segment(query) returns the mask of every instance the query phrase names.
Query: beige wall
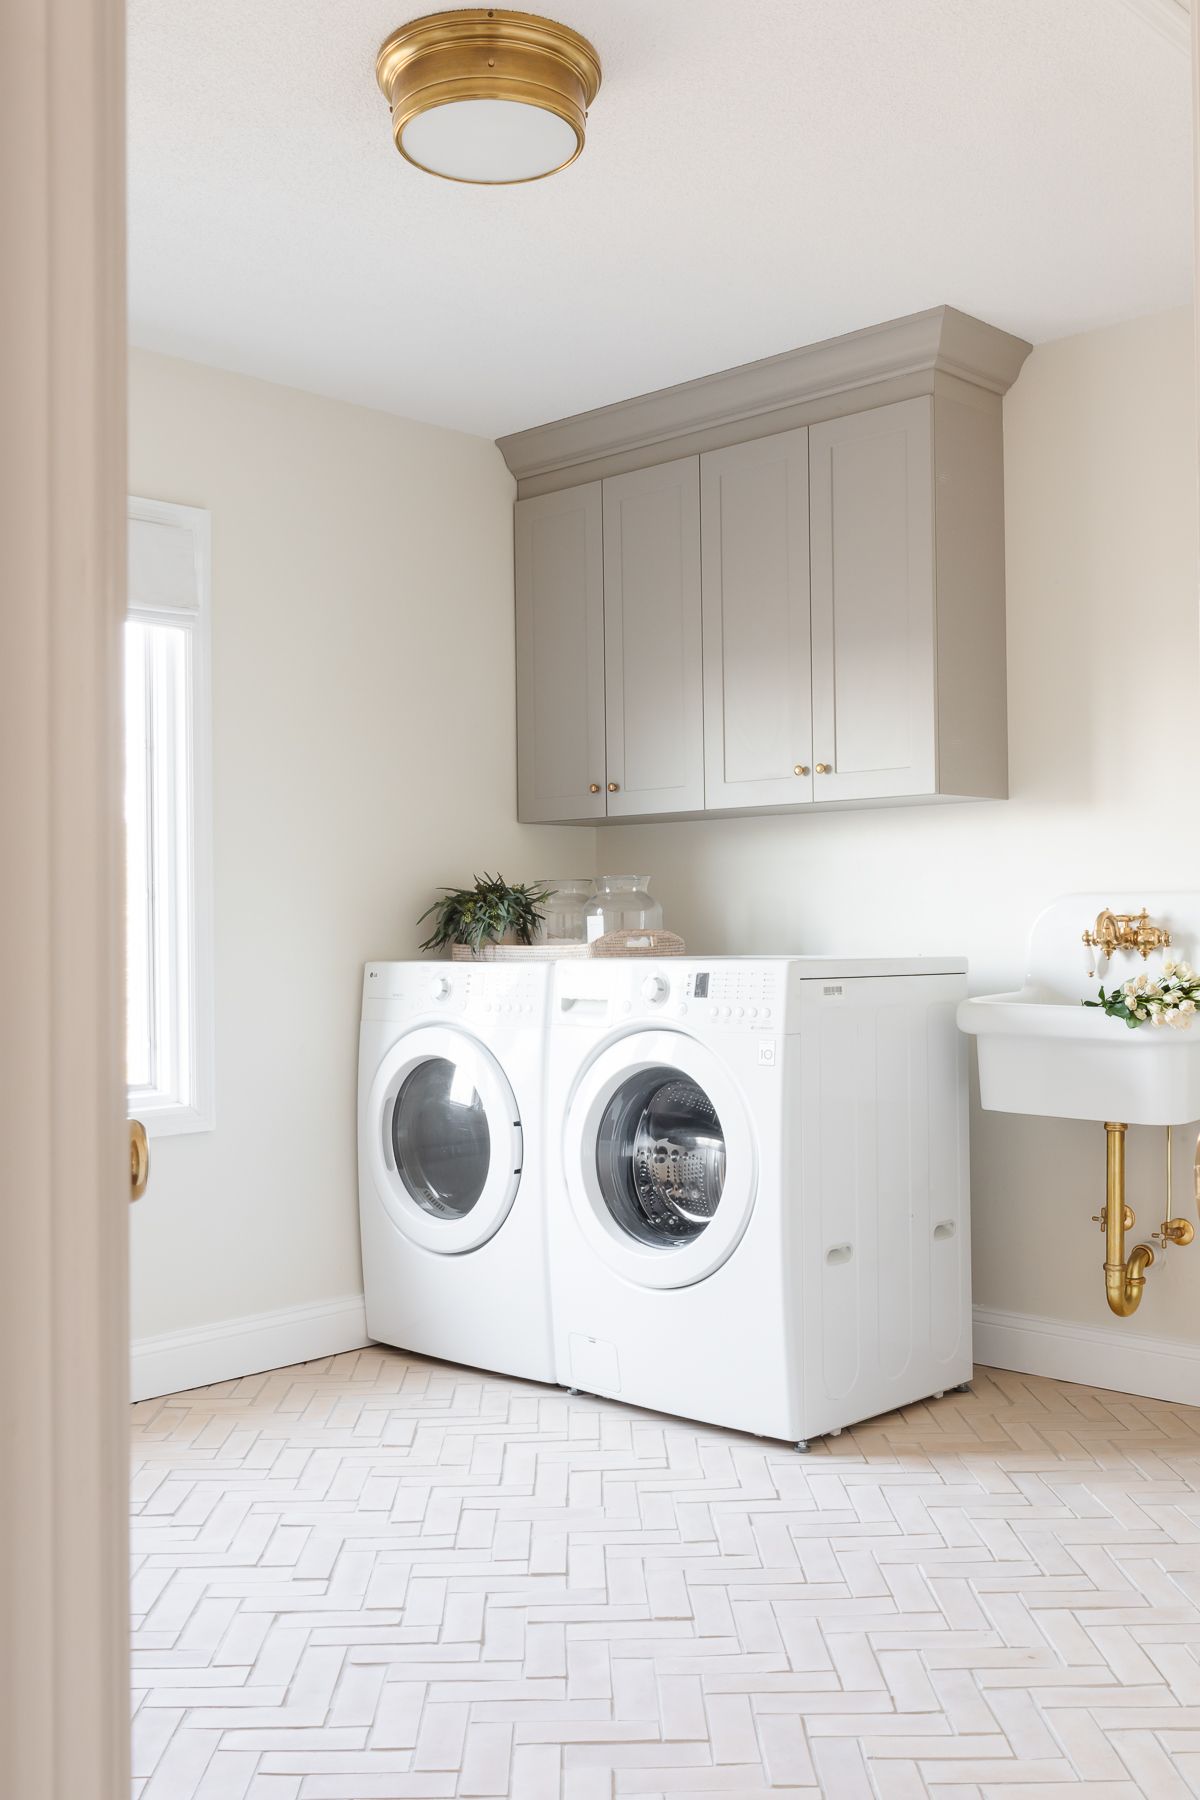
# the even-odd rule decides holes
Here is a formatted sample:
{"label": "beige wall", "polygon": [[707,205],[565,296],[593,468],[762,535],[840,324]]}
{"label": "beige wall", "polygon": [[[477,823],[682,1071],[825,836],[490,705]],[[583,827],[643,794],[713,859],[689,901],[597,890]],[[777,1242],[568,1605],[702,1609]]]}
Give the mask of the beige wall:
{"label": "beige wall", "polygon": [[[1005,404],[1011,797],[1008,803],[617,828],[599,834],[598,869],[649,871],[672,926],[698,951],[962,952],[970,957],[972,989],[990,992],[1019,982],[1028,923],[1049,899],[1081,888],[1200,887],[1196,784],[1200,769],[1200,718],[1197,711],[1196,433],[1190,311],[1178,311],[1035,349]],[[976,1303],[986,1307],[1082,1322],[1107,1323],[1100,1273],[1103,1240],[1089,1220],[1103,1194],[1104,1150],[1101,1127],[976,1112],[973,1150]],[[1152,1274],[1136,1330],[1200,1343],[1200,1247],[1164,1258]],[[1146,1187],[1159,1171],[1159,1133],[1130,1133],[1130,1175],[1143,1225],[1162,1216]],[[1187,1195],[1191,1175],[1181,1147],[1180,1180]]]}
{"label": "beige wall", "polygon": [[155,1143],[152,1189],[132,1217],[134,1338],[353,1294],[361,1289],[356,1220],[355,1065],[361,967],[366,959],[414,954],[416,917],[439,884],[460,882],[486,866],[518,879],[591,867],[592,834],[515,824],[510,476],[491,443],[170,359],[135,352],[131,374],[130,491],[212,511],[216,1013],[216,1130]]}

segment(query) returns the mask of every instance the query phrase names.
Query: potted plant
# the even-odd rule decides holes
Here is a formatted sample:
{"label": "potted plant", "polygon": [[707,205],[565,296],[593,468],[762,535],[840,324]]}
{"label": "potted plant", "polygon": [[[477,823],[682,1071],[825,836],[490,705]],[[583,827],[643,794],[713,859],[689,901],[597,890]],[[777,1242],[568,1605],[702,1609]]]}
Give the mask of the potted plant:
{"label": "potted plant", "polygon": [[507,884],[500,875],[490,876],[476,877],[473,888],[442,890],[444,896],[421,914],[418,925],[433,917],[434,929],[419,948],[423,950],[462,947],[478,959],[499,943],[531,945],[545,916],[541,910],[552,892],[550,888]]}

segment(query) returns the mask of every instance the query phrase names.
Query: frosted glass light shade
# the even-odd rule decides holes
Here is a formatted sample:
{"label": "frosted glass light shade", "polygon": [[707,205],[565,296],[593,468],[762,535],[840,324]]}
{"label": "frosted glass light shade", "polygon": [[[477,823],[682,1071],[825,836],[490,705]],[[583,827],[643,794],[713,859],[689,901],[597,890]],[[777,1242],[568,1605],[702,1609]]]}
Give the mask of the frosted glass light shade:
{"label": "frosted glass light shade", "polygon": [[550,174],[572,160],[582,146],[575,130],[566,120],[545,108],[503,99],[471,99],[440,104],[409,119],[401,131],[398,144],[406,158],[426,171],[455,180],[484,184],[518,183]]}

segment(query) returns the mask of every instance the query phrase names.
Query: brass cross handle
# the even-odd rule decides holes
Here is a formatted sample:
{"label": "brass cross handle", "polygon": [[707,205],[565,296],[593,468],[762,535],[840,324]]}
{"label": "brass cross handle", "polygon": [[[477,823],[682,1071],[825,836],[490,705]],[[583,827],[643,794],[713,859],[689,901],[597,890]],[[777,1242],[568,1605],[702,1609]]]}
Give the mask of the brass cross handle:
{"label": "brass cross handle", "polygon": [[131,1202],[137,1201],[146,1191],[150,1169],[150,1156],[147,1134],[144,1126],[140,1121],[130,1120],[129,1127],[131,1189],[130,1196]]}

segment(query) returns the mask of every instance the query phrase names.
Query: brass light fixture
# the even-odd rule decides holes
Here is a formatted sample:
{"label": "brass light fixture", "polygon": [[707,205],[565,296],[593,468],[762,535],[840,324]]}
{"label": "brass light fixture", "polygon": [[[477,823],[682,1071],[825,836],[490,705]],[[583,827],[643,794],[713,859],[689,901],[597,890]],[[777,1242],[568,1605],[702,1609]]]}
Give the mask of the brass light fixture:
{"label": "brass light fixture", "polygon": [[562,24],[524,12],[473,8],[422,16],[395,30],[381,46],[376,63],[377,82],[391,106],[393,139],[402,156],[418,168],[450,180],[487,185],[522,183],[541,178],[573,163],[584,147],[587,111],[601,84],[599,56],[585,38]]}

